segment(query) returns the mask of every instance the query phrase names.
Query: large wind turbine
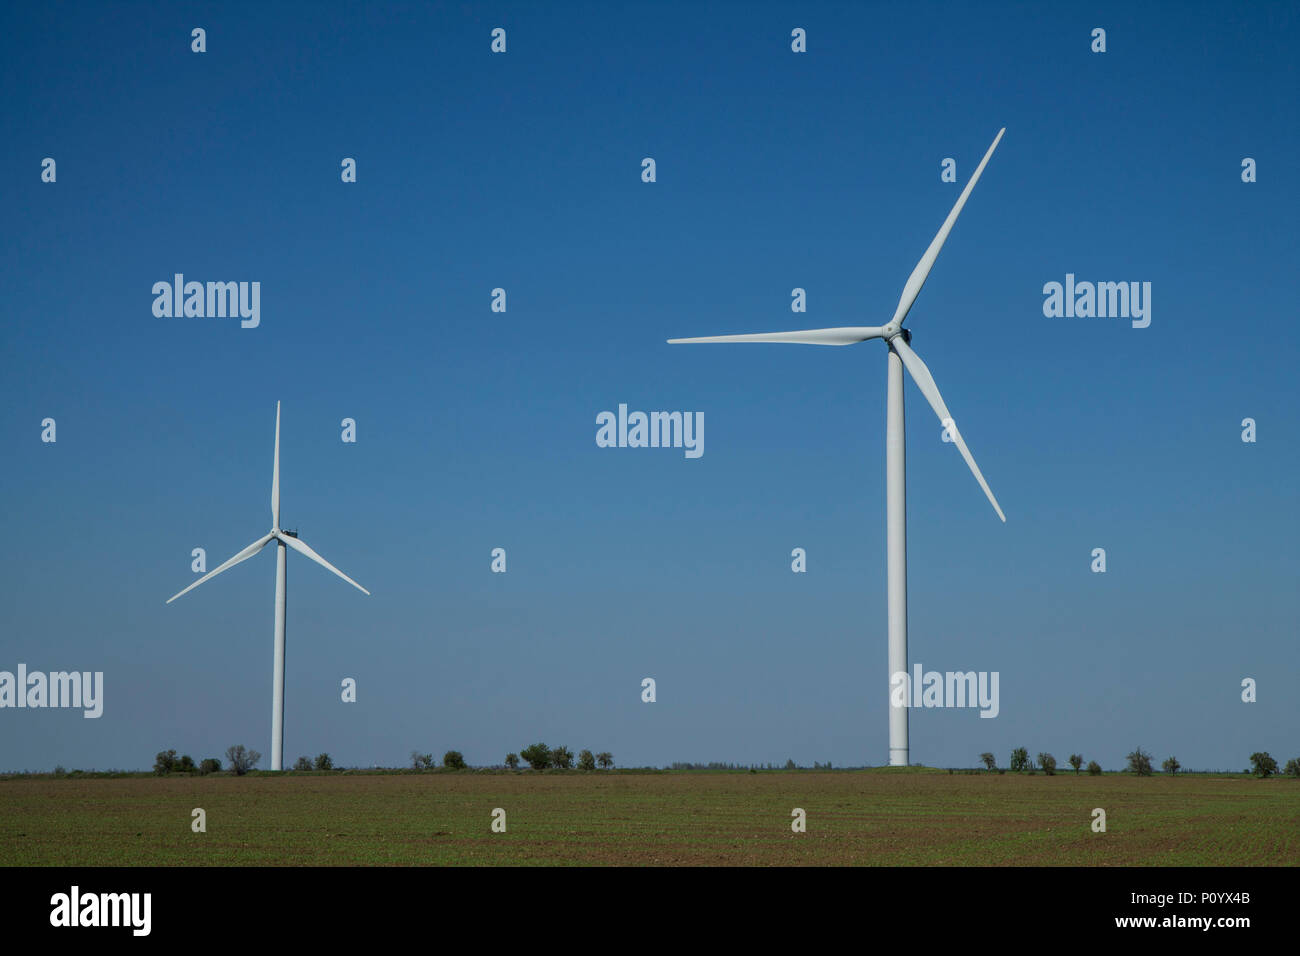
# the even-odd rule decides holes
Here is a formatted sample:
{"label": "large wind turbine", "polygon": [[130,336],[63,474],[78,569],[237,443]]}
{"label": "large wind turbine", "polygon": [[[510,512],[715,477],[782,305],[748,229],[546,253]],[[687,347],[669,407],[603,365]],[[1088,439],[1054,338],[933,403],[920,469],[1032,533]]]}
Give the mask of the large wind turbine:
{"label": "large wind turbine", "polygon": [[335,574],[368,596],[369,592],[328,562],[298,537],[296,532],[282,530],[279,525],[280,499],[279,474],[280,416],[280,403],[277,402],[276,429],[271,500],[272,527],[269,533],[248,546],[234,556],[169,599],[168,604],[213,577],[255,555],[274,539],[277,543],[277,571],[276,576],[273,687],[272,740],[271,770],[282,771],[283,736],[285,639],[286,635],[286,601],[287,597],[286,566],[287,548],[292,548]]}
{"label": "large wind turbine", "polygon": [[[1002,522],[1006,518],[963,439],[929,371],[919,356],[910,347],[910,332],[901,326],[926,280],[949,233],[1006,129],[1000,130],[938,232],[907,281],[893,317],[887,325],[875,327],[844,327],[795,331],[670,339],[669,344],[736,342],[753,343],[784,343],[843,346],[871,339],[883,339],[888,347],[888,382],[886,411],[888,660],[890,676],[907,672],[907,626],[905,457],[903,368],[909,373],[945,427]],[[909,756],[907,707],[891,706],[890,713],[890,765],[908,765]]]}

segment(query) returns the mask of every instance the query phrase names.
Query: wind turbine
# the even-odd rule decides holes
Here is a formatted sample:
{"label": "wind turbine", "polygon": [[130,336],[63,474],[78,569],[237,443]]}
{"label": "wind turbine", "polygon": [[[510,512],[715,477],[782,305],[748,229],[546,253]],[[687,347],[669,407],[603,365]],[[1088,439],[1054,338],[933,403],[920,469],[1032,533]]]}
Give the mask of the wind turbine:
{"label": "wind turbine", "polygon": [[280,404],[277,400],[276,429],[271,500],[272,528],[268,534],[249,545],[218,567],[167,600],[168,604],[208,580],[255,555],[274,539],[277,543],[277,561],[275,605],[272,735],[272,771],[282,771],[284,694],[284,674],[286,627],[286,601],[287,597],[286,566],[287,548],[292,548],[327,569],[369,596],[369,592],[327,561],[298,537],[296,532],[282,530],[279,525],[280,500],[279,467],[280,421]]}
{"label": "wind turbine", "polygon": [[[901,326],[926,280],[956,220],[1006,130],[1001,128],[938,232],[906,282],[893,318],[883,327],[845,327],[781,332],[670,339],[669,344],[736,342],[749,343],[784,343],[843,346],[871,339],[883,339],[888,347],[888,378],[886,415],[888,660],[890,675],[907,674],[906,507],[903,368],[909,373],[937,415],[1002,522],[1007,520],[956,426],[925,363],[910,347],[910,332]],[[908,720],[907,707],[891,706],[889,727],[890,765],[907,765],[909,761]]]}

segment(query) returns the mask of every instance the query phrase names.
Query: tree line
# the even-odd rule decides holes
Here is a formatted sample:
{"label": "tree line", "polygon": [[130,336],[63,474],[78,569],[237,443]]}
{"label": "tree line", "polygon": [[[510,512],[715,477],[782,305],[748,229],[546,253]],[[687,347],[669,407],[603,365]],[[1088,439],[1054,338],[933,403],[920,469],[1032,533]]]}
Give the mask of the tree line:
{"label": "tree line", "polygon": [[[521,757],[534,770],[557,769],[574,769],[574,754],[565,746],[550,748],[545,743],[539,742],[520,750],[518,754],[510,753],[506,755],[505,765],[512,770],[518,769]],[[597,769],[608,769],[614,766],[613,754],[606,752],[595,754],[590,750],[582,749],[577,756],[577,769],[583,771],[593,771]]]}
{"label": "tree line", "polygon": [[[533,770],[575,769],[575,755],[565,746],[552,747],[540,742],[506,755],[504,765],[511,770],[519,770],[521,759]],[[196,764],[191,756],[170,749],[156,754],[153,770],[154,774],[193,773],[205,775],[223,770],[223,762],[216,758],[205,758]],[[1016,773],[1040,771],[1049,776],[1057,772],[1057,760],[1051,753],[1041,752],[1031,761],[1027,747],[1012,750],[1008,769]],[[1250,754],[1251,767],[1243,771],[1264,779],[1280,773],[1300,778],[1300,758],[1291,758],[1280,771],[1277,760],[1265,751]],[[775,764],[736,764],[719,762],[699,763],[673,762],[668,770],[801,770],[791,758],[781,769]],[[262,755],[241,745],[234,745],[226,750],[225,770],[241,777],[256,766]],[[583,749],[576,755],[576,769],[582,771],[613,768],[614,760],[612,753]],[[1127,756],[1126,771],[1140,777],[1153,774],[1152,755],[1139,746]],[[327,752],[314,757],[300,756],[291,768],[296,771],[328,771],[334,769],[334,762]],[[470,768],[460,750],[448,750],[442,756],[441,767],[450,770],[462,770]],[[439,764],[431,753],[411,752],[411,767],[418,770],[438,769]],[[992,752],[983,752],[979,758],[986,770],[1002,773]],[[1176,757],[1170,756],[1160,766],[1165,774],[1174,775],[1183,769]],[[1077,775],[1084,766],[1083,755],[1071,754],[1067,761]],[[1094,760],[1087,762],[1086,772],[1094,776],[1103,773],[1102,767]],[[813,770],[831,770],[832,764],[814,763]]]}
{"label": "tree line", "polygon": [[[1034,772],[1035,767],[1050,776],[1055,774],[1057,766],[1056,758],[1050,753],[1039,752],[1035,761],[1031,761],[1027,749],[1022,747],[1012,750],[1009,768],[1012,772]],[[1257,752],[1250,755],[1251,767],[1244,771],[1264,779],[1279,772],[1277,761],[1266,752]],[[1139,776],[1148,776],[1152,774],[1152,755],[1139,746],[1127,756],[1126,771]],[[1163,772],[1172,776],[1184,769],[1176,757],[1171,755],[1161,765]],[[980,759],[986,769],[1003,773],[997,766],[995,756],[990,751],[980,754]],[[1300,758],[1292,758],[1287,763],[1283,772],[1289,776],[1300,777]],[[1083,763],[1083,756],[1073,753],[1067,760],[1077,775]],[[1095,761],[1089,761],[1086,769],[1091,776],[1103,773],[1101,766]]]}
{"label": "tree line", "polygon": [[[506,755],[505,766],[513,770],[519,768],[521,758],[533,769],[574,769],[575,756],[566,746],[560,746],[553,749],[541,742]],[[176,749],[156,753],[153,772],[158,775],[177,773],[197,773],[204,775],[224,770],[222,761],[216,758],[205,758],[197,765],[189,754],[178,756]],[[262,755],[241,745],[234,745],[226,751],[226,770],[242,776],[255,767]],[[584,771],[613,768],[614,758],[610,752],[595,753],[583,748],[576,757],[576,769]],[[321,753],[313,759],[306,756],[300,756],[291,768],[295,771],[328,771],[335,768],[329,753]],[[442,756],[441,767],[450,770],[467,770],[469,766],[460,750],[448,750]],[[432,754],[411,751],[411,767],[417,770],[432,770],[439,766]]]}
{"label": "tree line", "polygon": [[[158,775],[173,773],[197,773],[203,775],[223,771],[222,761],[216,758],[204,758],[197,766],[189,754],[178,756],[176,750],[170,749],[156,753],[153,772]],[[262,755],[256,750],[247,749],[242,745],[234,745],[226,750],[226,771],[242,776],[255,767]],[[298,758],[292,769],[299,771],[322,770],[333,770],[333,761],[328,753],[321,753],[314,759],[304,756]]]}

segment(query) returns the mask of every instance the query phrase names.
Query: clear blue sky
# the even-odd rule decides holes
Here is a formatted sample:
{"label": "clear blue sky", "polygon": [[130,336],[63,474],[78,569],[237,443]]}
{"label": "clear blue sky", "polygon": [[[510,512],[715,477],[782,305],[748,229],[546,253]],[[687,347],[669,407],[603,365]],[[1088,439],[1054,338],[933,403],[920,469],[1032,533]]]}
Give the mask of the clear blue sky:
{"label": "clear blue sky", "polygon": [[[0,669],[104,671],[105,714],[95,721],[70,711],[0,710],[0,768],[147,767],[159,748],[209,757],[238,741],[269,755],[274,558],[271,549],[166,606],[188,582],[194,546],[215,565],[267,531],[275,402],[283,400],[283,523],[374,593],[368,599],[296,554],[289,561],[286,758],[328,750],[341,765],[404,764],[413,748],[490,764],[534,741],[612,751],[621,765],[693,761],[883,763],[887,760],[884,493],[885,347],[667,346],[667,337],[887,322],[904,282],[999,127],[1008,129],[907,322],[1009,520],[1001,525],[915,387],[907,385],[911,660],[931,669],[1000,671],[1001,713],[913,711],[912,760],[970,766],[981,751],[1079,752],[1112,768],[1137,744],[1190,767],[1243,768],[1250,752],[1300,753],[1297,441],[1297,7],[1293,4],[800,4],[22,5],[1,12],[0,442]],[[151,286],[179,271],[191,279],[261,281],[261,323],[153,316]],[[704,412],[706,452],[597,448],[595,417],[616,407]],[[1065,278],[1152,282],[1152,322],[1044,318],[1042,285]],[[491,548],[507,548],[508,573],[489,573]],[[357,158],[358,183],[340,183],[341,158]],[[494,26],[508,30],[508,53],[488,52]],[[1258,704],[1240,702],[1242,678],[1259,681]],[[792,28],[807,29],[809,53],[790,52]],[[807,549],[808,573],[790,572],[791,548]],[[790,313],[792,288],[807,289],[808,313]],[[358,703],[339,701],[343,677],[358,680]],[[339,441],[342,418],[357,419],[358,443]],[[1094,547],[1107,549],[1108,573],[1089,572]],[[189,52],[194,26],[207,29],[207,53]],[[492,288],[507,289],[508,312],[489,311]],[[1258,421],[1258,443],[1239,440],[1244,416]],[[1258,161],[1258,183],[1241,182],[1242,157]],[[658,681],[658,702],[640,702],[644,676]],[[57,419],[57,444],[39,440],[44,417]],[[958,183],[940,182],[943,158],[957,160]],[[1107,53],[1089,51],[1095,26],[1107,29]],[[57,159],[57,183],[39,181],[45,156]],[[640,182],[645,156],[657,160],[657,183]]]}

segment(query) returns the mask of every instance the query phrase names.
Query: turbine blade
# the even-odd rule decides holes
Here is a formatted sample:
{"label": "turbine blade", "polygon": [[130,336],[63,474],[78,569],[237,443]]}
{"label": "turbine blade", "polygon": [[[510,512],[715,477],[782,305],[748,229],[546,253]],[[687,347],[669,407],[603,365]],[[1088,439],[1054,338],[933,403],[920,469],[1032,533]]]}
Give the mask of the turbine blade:
{"label": "turbine blade", "polygon": [[254,542],[218,567],[205,575],[169,599],[165,603],[170,603],[189,591],[213,577],[251,557],[257,553],[274,538],[273,534],[269,534]]}
{"label": "turbine blade", "polygon": [[919,294],[954,224],[990,158],[1005,132],[1003,127],[997,135],[935,237],[907,281],[891,324],[899,323],[906,315]]}
{"label": "turbine blade", "polygon": [[280,416],[280,402],[277,400],[277,411],[273,474],[273,483],[271,501],[273,528],[279,528],[280,497],[279,476]]}
{"label": "turbine blade", "polygon": [[839,327],[833,328],[765,333],[745,334],[669,339],[668,344],[689,344],[726,342],[749,343],[786,343],[837,346],[844,346],[881,336],[881,327]]}
{"label": "turbine blade", "polygon": [[926,365],[904,340],[901,335],[890,341],[891,346],[898,353],[906,368],[941,421],[947,428],[965,461],[1001,520],[1005,523],[1005,516],[965,443]]}
{"label": "turbine blade", "polygon": [[275,535],[284,543],[332,572],[367,595],[371,593],[327,561],[304,542],[297,538],[287,535]]}

